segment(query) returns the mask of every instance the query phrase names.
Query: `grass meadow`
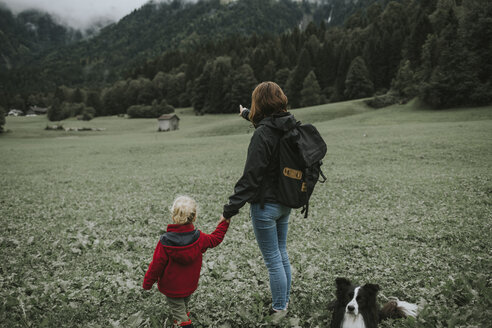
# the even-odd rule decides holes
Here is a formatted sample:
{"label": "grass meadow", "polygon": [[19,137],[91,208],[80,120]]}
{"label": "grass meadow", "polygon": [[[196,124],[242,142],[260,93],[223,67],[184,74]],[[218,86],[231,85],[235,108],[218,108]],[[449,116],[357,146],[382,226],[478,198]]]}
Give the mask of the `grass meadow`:
{"label": "grass meadow", "polygon": [[[177,195],[188,194],[200,203],[197,227],[207,233],[213,231],[226,201],[241,174],[253,128],[237,115],[194,116],[190,109],[178,109],[180,127],[179,131],[158,133],[156,119],[97,118],[88,122],[68,120],[62,122],[64,127],[98,127],[106,130],[90,132],[45,131],[46,117],[7,117],[6,129],[10,131],[0,136],[0,327],[169,327],[171,322],[164,298],[154,286],[151,292],[143,291],[141,284],[156,244],[170,221],[169,207]],[[292,110],[297,119],[317,125],[329,148],[322,168],[329,181],[316,187],[310,206],[310,217],[305,220],[297,209],[291,216],[288,246],[293,272],[292,294],[288,317],[279,324],[283,327],[328,327],[331,320],[329,304],[335,297],[335,277],[346,277],[361,284],[369,282],[380,284],[379,304],[391,296],[421,305],[419,319],[387,320],[380,327],[489,327],[492,317],[492,107],[431,111],[414,102],[378,110],[367,108],[361,100]],[[205,254],[200,285],[191,302],[195,327],[272,327],[267,311],[270,304],[268,275],[254,238],[247,204],[234,219],[223,243]]]}

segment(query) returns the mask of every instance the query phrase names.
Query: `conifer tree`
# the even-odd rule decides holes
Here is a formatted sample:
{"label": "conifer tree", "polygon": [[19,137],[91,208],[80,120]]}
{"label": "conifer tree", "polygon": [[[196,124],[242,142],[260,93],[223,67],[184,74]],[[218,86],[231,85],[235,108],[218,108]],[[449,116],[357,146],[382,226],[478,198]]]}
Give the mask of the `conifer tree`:
{"label": "conifer tree", "polygon": [[421,8],[418,8],[414,16],[416,17],[411,20],[413,22],[411,27],[411,31],[406,42],[404,49],[404,58],[409,60],[413,68],[419,67],[421,63],[422,52],[422,48],[429,34],[432,33],[432,26],[430,22],[428,17]]}
{"label": "conifer tree", "polygon": [[126,81],[118,81],[111,87],[107,89],[103,92],[103,104],[107,114],[111,115],[122,114],[127,112],[127,108],[132,104],[128,102],[127,91],[128,87]]}
{"label": "conifer tree", "polygon": [[60,103],[67,100],[67,98],[65,94],[64,88],[65,87],[61,86],[57,88],[55,92],[54,97],[59,100]]}
{"label": "conifer tree", "polygon": [[335,47],[331,42],[325,41],[320,50],[320,58],[316,65],[315,72],[321,87],[324,88],[333,85],[336,77],[336,68]]}
{"label": "conifer tree", "polygon": [[492,2],[487,0],[471,0],[463,2],[463,17],[459,32],[460,37],[463,41],[463,45],[467,50],[470,56],[468,70],[476,73],[477,84],[469,98],[473,104],[482,105],[492,103],[492,42],[489,41],[492,34]]}
{"label": "conifer tree", "polygon": [[290,104],[292,108],[298,108],[301,104],[301,93],[303,86],[303,82],[307,75],[311,70],[311,65],[309,53],[305,47],[301,53],[296,67],[291,73],[287,82],[287,95]]}
{"label": "conifer tree", "polygon": [[258,46],[257,49],[256,47],[250,57],[250,64],[254,72],[255,76],[258,80],[262,81],[266,79],[265,74],[264,69],[268,62],[267,50],[262,46]]}
{"label": "conifer tree", "polygon": [[424,48],[425,61],[422,66],[426,71],[420,74],[429,77],[421,83],[420,93],[420,97],[427,103],[436,108],[446,108],[463,105],[469,102],[469,98],[478,84],[478,80],[476,70],[474,63],[474,55],[464,45],[464,41],[458,33],[459,23],[455,10],[455,6],[453,2],[445,0],[439,0],[436,11],[433,15],[433,18],[438,34],[435,38],[435,43],[426,42],[427,48],[434,44],[436,57],[433,63],[428,61],[433,59],[428,55],[432,50]]}
{"label": "conifer tree", "polygon": [[51,121],[58,121],[62,120],[62,111],[61,104],[58,98],[55,98],[53,101],[52,105],[48,108],[47,114],[47,118]]}
{"label": "conifer tree", "polygon": [[339,101],[345,99],[344,93],[345,91],[345,83],[350,66],[354,58],[354,53],[351,46],[352,46],[351,42],[348,37],[345,36],[341,42],[338,49],[337,58],[337,70],[336,77],[334,85],[334,93],[333,91],[330,101]]}
{"label": "conifer tree", "polygon": [[388,88],[397,71],[402,58],[402,48],[406,37],[409,33],[408,18],[407,19],[408,12],[402,3],[394,1],[389,2],[381,16],[380,23],[382,33],[381,34],[381,44],[383,51],[382,57],[383,63],[382,67],[383,67],[381,79],[381,87]]}
{"label": "conifer tree", "polygon": [[377,22],[377,21],[383,10],[382,11],[381,5],[379,2],[375,2],[367,8],[366,13],[367,19],[369,24],[371,24]]}
{"label": "conifer tree", "polygon": [[150,79],[144,78],[142,78],[138,80],[138,84],[136,104],[151,104],[154,99],[158,98],[157,93],[153,86],[153,85]]}
{"label": "conifer tree", "polygon": [[415,74],[411,68],[411,64],[409,60],[403,61],[402,62],[396,76],[392,82],[391,89],[396,92],[401,99],[406,102],[417,95],[418,91],[416,79]]}
{"label": "conifer tree", "polygon": [[306,77],[303,83],[303,88],[301,92],[302,99],[300,104],[304,107],[317,105],[321,103],[321,90],[314,71],[311,71]]}
{"label": "conifer tree", "polygon": [[193,90],[193,96],[192,103],[195,113],[199,114],[203,114],[204,109],[207,101],[207,97],[209,89],[209,84],[211,79],[212,69],[212,62],[207,62],[200,76],[195,80]]}
{"label": "conifer tree", "polygon": [[249,64],[244,64],[234,73],[232,82],[231,91],[231,104],[230,108],[227,108],[229,112],[237,112],[239,104],[246,107],[250,106],[251,100],[251,94],[254,88],[258,83],[254,75],[254,72]]}
{"label": "conifer tree", "polygon": [[260,78],[261,81],[272,81],[275,77],[276,70],[275,69],[275,62],[274,64],[273,60],[269,60],[267,64],[265,66],[263,70],[262,74]]}
{"label": "conifer tree", "polygon": [[84,97],[80,88],[76,88],[73,93],[71,97],[71,102],[74,103],[80,103],[84,102]]}
{"label": "conifer tree", "polygon": [[105,115],[104,108],[101,101],[100,95],[98,91],[92,90],[87,93],[86,101],[85,103],[87,107],[93,107],[95,110],[95,115],[97,116],[101,116]]}
{"label": "conifer tree", "polygon": [[312,34],[307,41],[306,40],[305,46],[308,51],[310,55],[310,62],[314,65],[318,62],[318,58],[321,46],[320,42],[316,35]]}
{"label": "conifer tree", "polygon": [[369,29],[367,42],[366,42],[363,50],[362,55],[367,66],[369,73],[373,77],[374,89],[379,90],[387,87],[385,79],[385,66],[387,65],[385,49],[382,42],[382,33],[383,33],[379,24],[373,24]]}
{"label": "conifer tree", "polygon": [[232,70],[231,65],[231,57],[222,56],[217,58],[216,58],[213,64],[213,70],[209,85],[209,91],[207,97],[207,101],[204,108],[204,112],[217,113],[223,113],[228,111],[231,106],[230,93],[229,86],[231,82],[230,74]]}
{"label": "conifer tree", "polygon": [[280,69],[275,73],[275,77],[274,82],[275,82],[283,89],[287,88],[286,87],[287,81],[289,77],[290,73],[290,71],[288,68],[284,67],[285,68]]}
{"label": "conifer tree", "polygon": [[168,103],[169,103],[174,106],[178,106],[179,104],[179,96],[184,92],[186,88],[185,73],[181,72],[178,73],[173,75],[172,74],[168,86],[168,91],[166,99]]}
{"label": "conifer tree", "polygon": [[372,95],[374,91],[374,86],[369,76],[369,73],[365,64],[364,60],[360,55],[354,59],[350,65],[345,82],[345,90],[344,95],[346,99],[354,99],[367,97]]}
{"label": "conifer tree", "polygon": [[166,98],[167,96],[167,82],[169,79],[169,74],[165,74],[164,72],[160,71],[159,72],[155,74],[154,78],[152,79],[152,83],[154,87],[155,88],[159,99]]}

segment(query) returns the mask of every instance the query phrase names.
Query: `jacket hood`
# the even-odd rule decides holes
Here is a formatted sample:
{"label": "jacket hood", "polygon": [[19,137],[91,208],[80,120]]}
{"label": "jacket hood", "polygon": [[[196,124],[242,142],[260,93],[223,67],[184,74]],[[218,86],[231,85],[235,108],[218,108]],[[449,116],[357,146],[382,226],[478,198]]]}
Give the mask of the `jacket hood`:
{"label": "jacket hood", "polygon": [[281,112],[283,113],[274,114],[271,116],[265,118],[259,122],[258,127],[262,125],[268,126],[275,129],[283,131],[288,131],[292,129],[296,126],[297,122],[294,116],[288,112]]}
{"label": "jacket hood", "polygon": [[166,250],[169,256],[175,261],[179,263],[186,264],[192,263],[194,259],[202,253],[198,245],[198,240],[200,236],[200,231],[195,229],[191,223],[187,225],[168,225],[167,232],[160,237],[160,241]]}

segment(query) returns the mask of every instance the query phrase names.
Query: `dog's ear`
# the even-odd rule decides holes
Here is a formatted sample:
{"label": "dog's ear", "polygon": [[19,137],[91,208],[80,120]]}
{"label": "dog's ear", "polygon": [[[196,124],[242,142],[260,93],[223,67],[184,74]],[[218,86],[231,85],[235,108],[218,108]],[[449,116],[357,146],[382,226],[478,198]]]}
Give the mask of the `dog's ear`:
{"label": "dog's ear", "polygon": [[376,295],[380,289],[379,285],[375,284],[365,284],[363,287],[363,288],[371,293],[371,294]]}
{"label": "dog's ear", "polygon": [[347,287],[351,286],[351,281],[345,278],[337,277],[339,278],[336,278],[335,282],[337,289],[337,290],[346,288]]}

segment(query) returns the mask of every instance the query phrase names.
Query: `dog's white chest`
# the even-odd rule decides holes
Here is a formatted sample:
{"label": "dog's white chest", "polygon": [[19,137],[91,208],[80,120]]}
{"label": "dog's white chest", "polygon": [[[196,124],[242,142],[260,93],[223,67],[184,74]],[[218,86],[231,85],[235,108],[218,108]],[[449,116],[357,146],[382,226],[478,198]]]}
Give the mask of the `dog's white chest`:
{"label": "dog's white chest", "polygon": [[366,328],[363,318],[361,314],[355,315],[345,314],[344,318],[341,325],[341,328]]}

